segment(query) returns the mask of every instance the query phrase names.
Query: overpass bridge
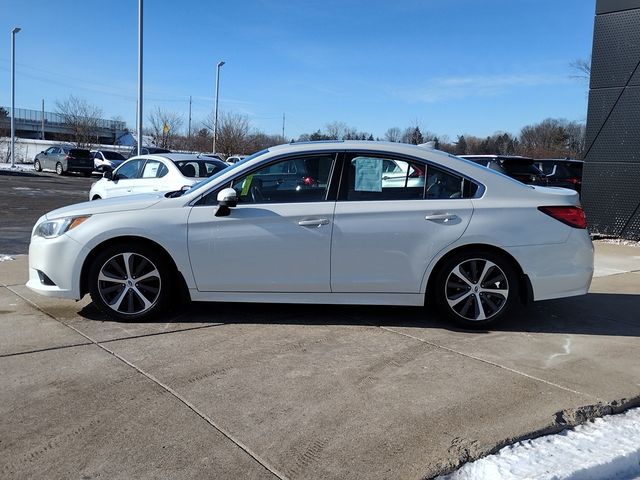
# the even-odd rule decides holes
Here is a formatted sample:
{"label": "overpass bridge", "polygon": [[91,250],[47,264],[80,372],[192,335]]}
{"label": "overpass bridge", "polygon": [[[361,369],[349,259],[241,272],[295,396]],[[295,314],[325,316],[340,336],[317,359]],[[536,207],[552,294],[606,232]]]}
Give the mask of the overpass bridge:
{"label": "overpass bridge", "polygon": [[[15,108],[15,128],[16,136],[20,138],[32,139],[66,141],[73,141],[73,129],[64,121],[64,117],[60,114],[52,112],[44,112],[36,110]],[[126,124],[122,121],[102,119],[97,119],[95,131],[96,143],[105,144],[115,144],[117,139],[126,131]],[[0,115],[0,137],[10,135],[10,116]],[[9,107],[0,107],[0,111],[10,112]]]}

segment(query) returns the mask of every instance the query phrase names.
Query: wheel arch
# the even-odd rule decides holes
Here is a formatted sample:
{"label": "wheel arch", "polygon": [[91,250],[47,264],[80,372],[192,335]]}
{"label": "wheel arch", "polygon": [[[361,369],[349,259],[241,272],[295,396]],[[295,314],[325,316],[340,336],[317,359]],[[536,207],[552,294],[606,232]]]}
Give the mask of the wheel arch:
{"label": "wheel arch", "polygon": [[477,251],[479,250],[493,253],[502,256],[513,267],[519,278],[519,290],[518,294],[521,302],[527,304],[533,301],[534,297],[531,282],[527,274],[525,274],[520,264],[510,253],[503,249],[494,245],[479,243],[473,243],[458,246],[450,250],[440,257],[436,263],[430,271],[425,292],[425,304],[433,302],[435,282],[439,271],[447,260],[460,253],[471,250]]}
{"label": "wheel arch", "polygon": [[145,237],[133,235],[126,236],[121,236],[113,237],[104,241],[93,247],[84,260],[81,271],[80,282],[80,295],[83,296],[89,292],[89,274],[92,262],[101,251],[116,244],[132,244],[143,245],[153,249],[162,255],[175,274],[175,279],[178,286],[178,294],[181,299],[189,299],[189,290],[185,279],[183,275],[177,267],[176,263],[166,249],[160,244]]}

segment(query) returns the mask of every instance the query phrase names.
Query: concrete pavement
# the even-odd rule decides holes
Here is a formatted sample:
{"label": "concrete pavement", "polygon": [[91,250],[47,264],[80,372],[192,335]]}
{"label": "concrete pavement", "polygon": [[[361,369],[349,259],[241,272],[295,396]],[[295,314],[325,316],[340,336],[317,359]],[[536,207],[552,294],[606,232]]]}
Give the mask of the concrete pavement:
{"label": "concrete pavement", "polygon": [[454,328],[421,309],[278,305],[194,304],[185,311],[157,322],[123,323],[104,319],[86,300],[77,303],[36,296],[25,288],[26,256],[0,264],[0,476],[6,478],[430,478],[518,439],[550,431],[640,403],[640,266],[633,262],[639,248],[597,244],[597,266],[602,275],[594,279],[589,296],[537,303],[517,312],[511,320],[491,332],[467,332]]}

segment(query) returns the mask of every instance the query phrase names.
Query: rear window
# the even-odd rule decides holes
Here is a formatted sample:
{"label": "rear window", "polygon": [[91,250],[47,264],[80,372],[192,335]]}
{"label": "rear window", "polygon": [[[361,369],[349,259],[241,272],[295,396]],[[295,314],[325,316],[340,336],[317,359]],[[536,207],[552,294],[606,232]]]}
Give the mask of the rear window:
{"label": "rear window", "polygon": [[514,175],[540,175],[541,171],[534,165],[533,161],[511,160],[502,160],[500,163],[507,173]]}
{"label": "rear window", "polygon": [[102,151],[102,153],[105,159],[110,160],[125,160],[124,156],[117,152],[109,151]]}
{"label": "rear window", "polygon": [[91,157],[91,154],[89,150],[83,149],[70,149],[69,151],[69,155],[75,157],[81,157],[86,158]]}

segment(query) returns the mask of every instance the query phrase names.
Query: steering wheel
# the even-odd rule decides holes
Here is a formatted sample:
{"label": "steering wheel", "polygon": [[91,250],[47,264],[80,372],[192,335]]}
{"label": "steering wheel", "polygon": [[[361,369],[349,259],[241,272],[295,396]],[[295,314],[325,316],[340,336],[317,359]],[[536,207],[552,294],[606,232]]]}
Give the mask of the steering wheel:
{"label": "steering wheel", "polygon": [[250,187],[249,191],[249,195],[252,201],[252,203],[261,203],[264,201],[264,197],[258,185],[254,184]]}

